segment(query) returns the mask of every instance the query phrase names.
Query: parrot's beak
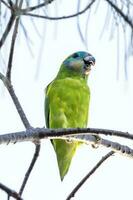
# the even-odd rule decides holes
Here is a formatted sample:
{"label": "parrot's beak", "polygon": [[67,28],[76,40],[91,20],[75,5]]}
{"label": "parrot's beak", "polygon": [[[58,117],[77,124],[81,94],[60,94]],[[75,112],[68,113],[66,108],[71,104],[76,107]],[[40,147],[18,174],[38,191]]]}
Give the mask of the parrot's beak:
{"label": "parrot's beak", "polygon": [[88,75],[91,69],[92,64],[94,67],[95,63],[95,58],[93,56],[89,55],[83,59],[85,65],[84,66],[84,71],[85,75]]}

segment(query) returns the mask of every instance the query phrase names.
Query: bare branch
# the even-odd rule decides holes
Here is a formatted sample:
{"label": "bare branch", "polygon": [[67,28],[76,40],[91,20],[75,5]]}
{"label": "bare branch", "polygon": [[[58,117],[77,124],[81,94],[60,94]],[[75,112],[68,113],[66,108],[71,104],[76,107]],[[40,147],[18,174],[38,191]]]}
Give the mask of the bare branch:
{"label": "bare branch", "polygon": [[129,17],[122,12],[122,10],[117,7],[112,1],[108,0],[106,0],[107,4],[108,2],[110,6],[125,20],[123,21],[127,21],[126,22],[131,28],[132,30],[133,28],[133,22],[130,18],[129,20]]}
{"label": "bare branch", "polygon": [[[74,138],[78,139],[83,142],[84,140],[84,142],[89,144],[90,143],[95,146],[95,145],[99,147],[99,146],[103,146],[109,148],[110,148],[114,151],[121,154],[125,154],[128,158],[129,157],[133,158],[133,149],[132,149],[127,146],[123,145],[119,143],[104,139],[101,138],[95,141],[94,140],[94,135],[89,135],[85,134],[87,135],[82,135],[74,136]],[[67,136],[66,138],[68,138]],[[72,138],[71,136],[70,138]]]}
{"label": "bare branch", "polygon": [[90,176],[94,174],[97,169],[101,166],[101,163],[102,165],[104,161],[105,161],[115,153],[112,151],[110,151],[110,152],[101,158],[101,159],[92,169],[78,184],[72,191],[66,199],[66,200],[70,200],[71,198],[75,196],[75,194],[87,180],[89,177],[90,179]]}
{"label": "bare branch", "polygon": [[21,15],[34,17],[39,18],[50,20],[62,20],[66,19],[73,18],[86,12],[93,4],[96,0],[92,0],[91,3],[88,4],[84,9],[80,11],[75,13],[76,14],[72,14],[67,16],[56,17],[52,17],[41,15],[34,14],[28,13],[23,12],[23,10],[20,11],[22,11]]}
{"label": "bare branch", "polygon": [[27,42],[27,46],[29,50],[32,57],[34,57],[33,54],[31,44],[32,46],[32,39],[31,41],[30,37],[27,32],[26,28],[23,24],[21,20],[20,23],[20,25],[22,29],[24,36]]}
{"label": "bare branch", "polygon": [[32,160],[28,169],[26,173],[23,181],[20,189],[19,194],[21,196],[23,192],[25,187],[30,175],[33,168],[36,162],[39,155],[41,145],[40,147],[40,144],[36,144],[35,152]]}
{"label": "bare branch", "polygon": [[23,9],[21,10],[26,13],[26,12],[30,12],[37,9],[41,8],[53,2],[55,0],[48,0],[35,6],[30,7]]}
{"label": "bare branch", "polygon": [[11,9],[11,7],[3,0],[0,1],[8,8]]}
{"label": "bare branch", "polygon": [[1,189],[7,193],[8,195],[8,197],[12,197],[18,200],[22,200],[21,196],[16,192],[8,187],[4,185],[1,183],[0,184],[0,189]]}
{"label": "bare branch", "polygon": [[[18,18],[16,19],[13,33],[12,38],[10,50],[9,58],[8,63],[7,74],[6,75],[9,81],[10,80],[11,82],[11,72],[13,59],[14,51],[15,43],[17,36],[18,29],[20,17],[16,17]],[[16,0],[16,5],[17,9],[21,9],[21,8],[23,1],[24,0],[21,0],[17,8],[17,2]]]}
{"label": "bare branch", "polygon": [[[79,15],[77,17],[77,28],[79,33],[79,37],[80,35],[81,40],[85,46],[86,48],[87,46],[87,45],[83,34],[80,26]],[[80,8],[80,2],[81,4],[80,0],[78,0],[77,7],[77,14],[79,12]]]}
{"label": "bare branch", "polygon": [[16,17],[12,14],[7,25],[5,30],[0,40],[0,48],[1,48],[5,41],[13,25],[15,18]]}
{"label": "bare branch", "polygon": [[[86,137],[90,135],[98,135],[115,136],[133,140],[133,134],[126,132],[119,131],[115,130],[104,129],[94,128],[73,128],[61,129],[63,128],[56,129],[38,128],[31,128],[31,129],[24,131],[17,132],[5,134],[0,134],[0,144],[9,143],[28,141],[36,140],[41,139],[50,139],[54,137],[56,139],[63,136],[73,136],[78,137],[76,136],[81,135],[83,140],[85,140],[84,136],[85,137]],[[92,141],[96,141],[96,139],[93,140],[93,137],[92,140]]]}
{"label": "bare branch", "polygon": [[12,1],[13,0],[8,0],[9,5],[12,7],[14,5]]}
{"label": "bare branch", "polygon": [[7,75],[8,80],[11,80],[11,73],[13,58],[14,52],[14,48],[17,35],[18,28],[19,22],[19,18],[17,18],[15,24],[13,33],[12,38],[11,44],[9,57],[8,64],[7,72],[6,77]]}
{"label": "bare branch", "polygon": [[7,89],[15,105],[21,119],[26,129],[30,129],[31,127],[29,122],[25,114],[19,101],[14,91],[13,86],[12,86],[10,81],[1,73],[0,74],[0,78],[3,82]]}
{"label": "bare branch", "polygon": [[103,139],[97,140],[97,137],[94,136],[96,135],[102,134],[107,135],[116,136],[125,138],[133,140],[133,135],[126,132],[111,130],[104,129],[88,128],[81,128],[55,129],[35,128],[31,128],[31,129],[24,131],[13,133],[0,135],[0,144],[2,144],[7,143],[5,144],[12,143],[28,141],[37,141],[41,139],[68,139],[81,141],[89,144],[90,143],[96,145],[103,146],[109,148],[113,149],[112,150],[129,157],[133,158],[133,149],[132,149],[127,146],[122,145],[116,142],[111,142],[113,141]]}

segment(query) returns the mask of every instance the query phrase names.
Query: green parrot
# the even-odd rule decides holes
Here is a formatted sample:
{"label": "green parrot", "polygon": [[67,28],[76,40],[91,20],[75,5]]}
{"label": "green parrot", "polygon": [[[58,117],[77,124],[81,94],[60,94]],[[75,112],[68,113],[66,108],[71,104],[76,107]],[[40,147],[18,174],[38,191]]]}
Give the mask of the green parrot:
{"label": "green parrot", "polygon": [[[76,128],[78,127],[83,128],[87,127],[88,117],[88,113],[90,98],[90,90],[87,84],[87,80],[89,73],[91,69],[91,66],[95,64],[95,59],[92,55],[88,53],[83,51],[78,52],[74,53],[65,59],[61,66],[59,71],[55,79],[48,85],[46,89],[45,104],[45,116],[46,124],[47,128],[56,128],[54,129],[63,128]],[[51,141],[55,151],[57,159],[59,170],[61,181],[67,173],[69,169],[71,162],[77,148],[82,142],[57,139],[50,140]]]}

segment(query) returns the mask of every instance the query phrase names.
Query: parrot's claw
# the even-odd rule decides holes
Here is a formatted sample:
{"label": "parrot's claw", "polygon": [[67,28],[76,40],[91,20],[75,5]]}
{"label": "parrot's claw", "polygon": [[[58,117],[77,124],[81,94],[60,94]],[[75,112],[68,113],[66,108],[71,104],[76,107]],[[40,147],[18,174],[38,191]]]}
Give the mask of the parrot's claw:
{"label": "parrot's claw", "polygon": [[101,137],[96,135],[92,135],[96,138],[96,142],[93,144],[92,145],[93,148],[97,149],[99,147],[100,143]]}

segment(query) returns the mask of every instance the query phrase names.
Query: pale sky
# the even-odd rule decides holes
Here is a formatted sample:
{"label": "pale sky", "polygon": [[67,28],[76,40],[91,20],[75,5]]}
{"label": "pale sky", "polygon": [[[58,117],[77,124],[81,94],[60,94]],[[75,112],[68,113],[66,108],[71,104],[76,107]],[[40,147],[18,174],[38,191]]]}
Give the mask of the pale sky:
{"label": "pale sky", "polygon": [[[27,30],[31,41],[30,45],[32,50],[32,57],[27,46],[22,29],[20,29],[20,36],[18,39],[14,56],[14,60],[12,74],[12,81],[17,95],[32,126],[37,127],[41,127],[45,126],[44,113],[44,89],[47,85],[56,75],[63,60],[70,54],[79,50],[86,50],[78,35],[75,19],[69,20],[65,20],[56,22],[40,20],[36,20],[36,24],[43,39],[44,44],[41,50],[41,57],[37,58],[40,54],[40,46],[42,42],[34,31],[33,27],[27,17],[22,17],[23,23],[28,26]],[[96,15],[92,15],[88,24],[88,50],[96,59],[96,66],[92,70],[88,81],[91,91],[90,116],[88,126],[98,128],[104,128],[133,132],[132,120],[133,116],[133,109],[132,105],[133,99],[133,71],[132,66],[133,62],[133,58],[129,57],[128,68],[128,82],[124,78],[124,64],[123,40],[121,35],[120,52],[120,66],[119,81],[116,77],[117,65],[117,42],[116,31],[114,31],[114,38],[109,40],[109,33],[106,29],[101,39],[100,36],[104,22],[104,18],[106,14],[106,3],[101,3]],[[74,158],[69,171],[63,182],[60,181],[55,154],[51,144],[48,140],[43,140],[39,158],[34,168],[23,195],[24,199],[41,200],[46,199],[51,200],[55,199],[64,200],[74,187],[81,179],[109,150],[105,148],[94,149],[90,146],[82,145],[78,150]],[[95,200],[99,199],[106,200],[119,199],[123,200],[127,199],[131,199],[132,194],[133,164],[133,160],[117,154],[107,160],[97,171],[84,185],[75,196],[73,200],[86,200],[91,199]],[[0,158],[1,158],[0,171],[0,182],[8,186],[17,191],[20,186],[27,168],[31,160],[34,150],[34,145],[28,142],[15,144],[1,145]],[[8,93],[0,81],[0,134],[20,131],[24,129],[23,125],[10,98]],[[65,8],[65,14],[73,12],[72,6],[68,6],[68,1],[64,0],[60,5],[60,1],[58,1],[58,15],[64,14],[62,8]],[[6,43],[6,48],[1,52],[5,56],[9,48],[10,37]],[[7,199],[6,194],[0,191],[0,200]],[[83,31],[85,22],[86,15],[81,16]],[[116,140],[128,146],[129,140]],[[51,4],[49,13],[52,15],[54,9]],[[76,1],[72,1],[74,6]],[[130,142],[131,148],[133,142]],[[110,140],[114,138],[109,137]]]}

